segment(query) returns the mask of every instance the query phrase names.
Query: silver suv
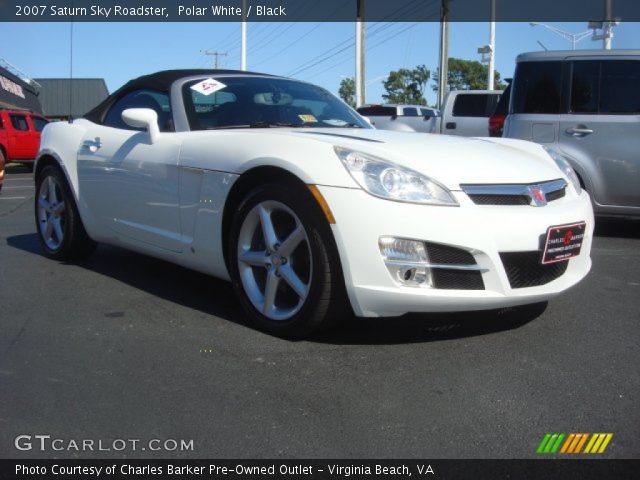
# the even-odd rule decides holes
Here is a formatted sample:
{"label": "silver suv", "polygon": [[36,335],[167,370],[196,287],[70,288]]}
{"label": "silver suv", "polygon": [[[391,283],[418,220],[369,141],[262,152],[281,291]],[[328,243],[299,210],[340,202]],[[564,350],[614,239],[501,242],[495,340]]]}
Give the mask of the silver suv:
{"label": "silver suv", "polygon": [[525,53],[518,56],[511,94],[509,112],[504,129],[504,137],[523,139],[543,144],[557,151],[567,158],[578,174],[585,189],[591,194],[596,214],[607,215],[640,216],[640,50],[585,50],[581,51],[556,51]]}

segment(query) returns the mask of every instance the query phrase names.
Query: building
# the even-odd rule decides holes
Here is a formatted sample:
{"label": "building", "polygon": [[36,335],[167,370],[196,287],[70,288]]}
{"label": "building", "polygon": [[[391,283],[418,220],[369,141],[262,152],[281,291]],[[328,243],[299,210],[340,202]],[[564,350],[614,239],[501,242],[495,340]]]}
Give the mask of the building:
{"label": "building", "polygon": [[25,110],[30,110],[38,113],[42,113],[42,108],[38,98],[38,84],[22,75],[6,61],[0,59],[0,109]]}
{"label": "building", "polygon": [[41,86],[39,98],[42,108],[42,113],[47,117],[54,120],[68,120],[70,115],[74,118],[79,118],[92,109],[105,99],[109,93],[104,79],[92,78],[40,78],[35,81]]}

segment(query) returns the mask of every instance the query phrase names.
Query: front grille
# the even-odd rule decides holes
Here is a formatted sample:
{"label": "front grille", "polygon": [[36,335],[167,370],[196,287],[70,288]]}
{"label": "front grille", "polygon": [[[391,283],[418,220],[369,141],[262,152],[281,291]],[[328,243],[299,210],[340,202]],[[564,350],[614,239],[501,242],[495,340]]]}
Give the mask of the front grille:
{"label": "front grille", "polygon": [[541,263],[542,251],[529,251],[527,252],[513,252],[499,253],[512,289],[545,285],[549,283],[563,275],[566,271],[568,266],[568,261],[546,264]]}
{"label": "front grille", "polygon": [[476,261],[472,254],[465,250],[450,246],[428,242],[425,243],[430,263],[438,264],[461,265],[476,265]]}
{"label": "front grille", "polygon": [[566,192],[566,183],[563,179],[558,179],[537,184],[504,184],[460,185],[463,190],[475,204],[482,205],[489,205],[506,206],[510,205],[523,206],[529,205],[538,206],[546,204],[538,198],[539,194],[543,194],[547,203],[557,200],[565,196]]}
{"label": "front grille", "polygon": [[485,288],[481,273],[480,271],[464,270],[431,269],[434,288],[439,289],[473,290],[484,290]]}
{"label": "front grille", "polygon": [[529,197],[524,195],[510,195],[488,194],[471,194],[469,196],[474,203],[480,205],[529,205],[531,201]]}
{"label": "front grille", "polygon": [[[434,288],[439,289],[474,290],[484,290],[485,288],[481,272],[477,270],[464,270],[441,268],[433,268],[431,270]],[[476,261],[472,254],[465,250],[450,246],[428,242],[425,242],[430,264],[458,266],[473,266],[477,265]]]}
{"label": "front grille", "polygon": [[546,198],[547,202],[551,202],[555,200],[557,200],[565,196],[566,192],[566,187],[564,188],[550,192],[546,194]]}

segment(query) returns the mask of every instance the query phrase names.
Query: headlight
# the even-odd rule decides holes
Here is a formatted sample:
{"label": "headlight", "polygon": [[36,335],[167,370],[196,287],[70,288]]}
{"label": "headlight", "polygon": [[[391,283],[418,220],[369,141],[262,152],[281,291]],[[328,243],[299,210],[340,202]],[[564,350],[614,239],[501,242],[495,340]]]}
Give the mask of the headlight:
{"label": "headlight", "polygon": [[353,178],[364,190],[373,195],[381,198],[403,202],[435,205],[458,206],[457,202],[449,190],[445,187],[426,176],[388,161],[366,154],[334,146],[336,153]]}
{"label": "headlight", "polygon": [[581,184],[578,176],[565,157],[558,152],[546,146],[542,146],[545,150],[551,157],[555,162],[556,164],[569,179],[573,185],[577,193],[580,194],[582,190]]}

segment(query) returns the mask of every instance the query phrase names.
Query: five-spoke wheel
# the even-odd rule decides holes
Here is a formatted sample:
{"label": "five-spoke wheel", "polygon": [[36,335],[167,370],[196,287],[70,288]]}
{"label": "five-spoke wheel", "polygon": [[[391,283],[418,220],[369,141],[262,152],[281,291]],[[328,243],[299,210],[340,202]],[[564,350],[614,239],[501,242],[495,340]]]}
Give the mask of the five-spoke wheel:
{"label": "five-spoke wheel", "polygon": [[245,218],[240,231],[237,256],[241,279],[244,289],[255,308],[271,320],[285,320],[297,313],[308,296],[313,265],[309,242],[305,229],[296,214],[284,204],[274,201],[265,201],[256,205]]}
{"label": "five-spoke wheel", "polygon": [[243,306],[250,317],[258,326],[272,333],[290,337],[305,335],[344,317],[346,304],[344,286],[336,248],[329,225],[306,187],[284,183],[273,183],[258,187],[245,198],[234,217],[230,238],[230,271],[234,285]]}
{"label": "five-spoke wheel", "polygon": [[89,238],[84,228],[68,183],[61,169],[55,165],[47,165],[38,174],[36,180],[35,217],[39,240],[46,255],[53,258],[66,260],[79,259],[91,253],[95,247],[95,243]]}
{"label": "five-spoke wheel", "polygon": [[37,216],[42,239],[49,249],[54,250],[59,249],[63,242],[64,236],[66,208],[61,189],[57,179],[53,175],[49,175],[41,184],[38,192],[37,203]]}

